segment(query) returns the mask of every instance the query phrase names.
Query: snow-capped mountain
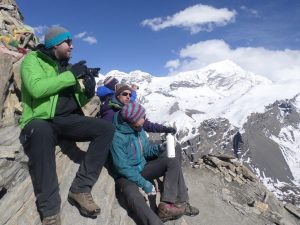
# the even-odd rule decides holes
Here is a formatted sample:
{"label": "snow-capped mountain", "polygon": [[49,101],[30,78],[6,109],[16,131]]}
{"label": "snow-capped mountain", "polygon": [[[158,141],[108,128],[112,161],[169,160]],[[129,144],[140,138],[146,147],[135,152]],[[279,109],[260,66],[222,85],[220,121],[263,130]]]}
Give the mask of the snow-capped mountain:
{"label": "snow-capped mountain", "polygon": [[297,105],[299,101],[299,94],[294,97],[295,98],[276,101],[272,104],[268,105],[263,113],[253,113],[248,117],[247,122],[243,124],[244,138],[245,136],[246,142],[244,148],[243,157],[251,168],[252,167],[261,178],[265,185],[271,190],[277,194],[280,198],[294,202],[299,205],[300,204],[299,200],[294,196],[299,196],[300,192],[299,172],[300,164],[300,150],[299,146],[300,140],[299,132],[300,124],[300,118],[299,109]]}
{"label": "snow-capped mountain", "polygon": [[192,132],[201,122],[206,119],[221,116],[229,109],[229,105],[232,104],[242,96],[251,91],[255,87],[261,85],[270,85],[272,82],[265,78],[244,70],[229,60],[217,63],[213,64],[199,70],[180,73],[174,76],[164,77],[154,77],[147,73],[136,71],[127,74],[117,71],[110,71],[107,75],[116,77],[120,80],[124,80],[129,83],[137,83],[139,86],[138,94],[140,102],[146,107],[148,116],[151,120],[163,123],[164,122],[175,123],[178,129],[190,134],[185,136],[184,140],[188,140],[192,136],[197,134]]}
{"label": "snow-capped mountain", "polygon": [[[243,158],[261,177],[271,189],[281,190],[277,195],[284,194],[282,186],[293,185],[299,188],[300,172],[300,120],[295,118],[292,124],[285,119],[292,114],[283,112],[279,108],[277,101],[289,99],[293,99],[293,116],[300,114],[300,97],[296,97],[300,92],[300,80],[287,81],[283,83],[274,83],[264,77],[243,69],[231,61],[227,60],[212,64],[198,70],[189,71],[166,77],[156,77],[141,71],[135,71],[128,74],[115,70],[110,72],[105,76],[99,75],[99,85],[106,76],[114,76],[122,82],[130,84],[136,83],[139,87],[138,100],[145,106],[147,116],[152,122],[167,123],[177,126],[178,131],[177,138],[180,143],[194,143],[194,146],[188,145],[195,155],[195,147],[197,152],[205,151],[231,151],[231,138],[238,129],[247,140],[243,150]],[[268,162],[268,154],[275,154],[277,158],[271,157],[273,162]],[[276,171],[276,160],[280,161],[282,168]],[[270,121],[265,118],[260,120],[264,117],[273,117]],[[272,127],[277,126],[276,133]],[[269,111],[272,104],[273,110]],[[205,141],[202,136],[207,136]],[[300,190],[294,190],[294,194]]]}

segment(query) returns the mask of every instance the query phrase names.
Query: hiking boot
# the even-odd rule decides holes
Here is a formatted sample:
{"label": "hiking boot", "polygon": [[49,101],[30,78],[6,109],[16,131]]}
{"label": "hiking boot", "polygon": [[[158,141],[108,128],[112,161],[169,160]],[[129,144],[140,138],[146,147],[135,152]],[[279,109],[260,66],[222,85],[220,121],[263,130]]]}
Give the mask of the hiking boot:
{"label": "hiking boot", "polygon": [[68,199],[68,200],[71,205],[75,205],[78,209],[81,215],[85,216],[86,217],[96,218],[100,213],[100,211],[101,211],[99,207],[94,201],[92,196],[90,192],[84,193],[74,193],[70,191],[69,190]]}
{"label": "hiking boot", "polygon": [[165,222],[169,220],[175,220],[181,217],[184,213],[184,209],[175,205],[176,204],[170,203],[161,202],[158,207],[158,215],[163,222]]}
{"label": "hiking boot", "polygon": [[199,214],[199,209],[190,205],[189,203],[185,203],[184,211],[184,215],[191,216],[195,216]]}
{"label": "hiking boot", "polygon": [[51,216],[43,218],[42,223],[42,225],[61,225],[61,222],[60,215],[58,212],[58,214]]}

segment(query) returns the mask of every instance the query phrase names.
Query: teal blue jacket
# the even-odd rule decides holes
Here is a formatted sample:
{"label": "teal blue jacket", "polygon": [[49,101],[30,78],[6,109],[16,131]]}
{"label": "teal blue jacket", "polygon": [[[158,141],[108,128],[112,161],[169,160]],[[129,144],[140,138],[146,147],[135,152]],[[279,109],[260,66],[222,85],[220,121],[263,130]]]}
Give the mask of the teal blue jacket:
{"label": "teal blue jacket", "polygon": [[131,181],[135,183],[140,187],[147,193],[151,192],[152,188],[152,184],[141,176],[141,171],[142,172],[146,163],[146,158],[156,156],[158,156],[160,152],[160,145],[151,145],[148,140],[145,131],[137,132],[132,129],[127,122],[119,122],[118,119],[119,112],[114,114],[113,122],[116,128],[111,147],[111,155],[113,160],[114,168],[118,175],[126,178]]}

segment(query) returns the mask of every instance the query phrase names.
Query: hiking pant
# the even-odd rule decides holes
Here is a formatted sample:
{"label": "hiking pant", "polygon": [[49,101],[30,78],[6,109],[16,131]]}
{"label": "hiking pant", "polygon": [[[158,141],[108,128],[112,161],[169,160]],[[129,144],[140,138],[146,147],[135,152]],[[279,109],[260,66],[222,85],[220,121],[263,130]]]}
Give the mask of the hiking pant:
{"label": "hiking pant", "polygon": [[163,189],[161,192],[161,201],[165,202],[174,203],[179,203],[188,201],[188,196],[187,189],[182,172],[181,166],[177,159],[173,158],[162,157],[157,159],[147,162],[141,174],[145,179],[151,181],[160,177],[164,175],[163,185]]}
{"label": "hiking pant", "polygon": [[123,206],[124,202],[121,201],[125,199],[125,205],[124,206],[127,210],[128,211],[128,215],[134,220],[136,224],[141,225],[163,225],[162,221],[160,219],[156,214],[147,204],[144,197],[140,192],[137,185],[133,182],[128,180],[128,179],[122,177],[117,179],[116,180],[116,187],[117,197],[120,204],[121,206],[122,204]]}
{"label": "hiking pant", "polygon": [[[173,203],[177,203],[184,202],[188,201],[188,197],[187,190],[184,180],[180,164],[176,158],[170,158],[163,157],[147,162],[144,169],[141,174],[147,180],[151,181],[160,177],[164,176],[163,186],[163,190],[161,190],[161,201]],[[146,225],[157,225],[163,224],[157,215],[153,211],[146,203],[143,195],[139,192],[138,187],[135,183],[125,178],[121,177],[121,178],[116,179],[116,187],[119,192],[124,199],[129,211],[133,213],[133,219],[137,220],[137,224]]]}
{"label": "hiking pant", "polygon": [[114,128],[111,123],[101,119],[81,116],[73,113],[72,115],[55,117],[53,120],[47,120],[35,119],[31,121],[25,126],[20,135],[20,140],[24,147],[25,152],[29,158],[29,169],[36,197],[37,208],[42,218],[54,215],[60,211],[61,200],[59,194],[59,189],[58,180],[56,172],[55,149],[59,139],[64,138],[73,141],[91,141],[84,158],[81,162],[78,170],[71,186],[70,191],[77,193],[82,192],[90,192],[93,186],[97,180],[108,155],[109,145],[113,139]]}
{"label": "hiking pant", "polygon": [[59,138],[57,146],[58,145],[62,153],[63,153],[68,156],[68,158],[74,162],[75,163],[80,164],[85,157],[86,152],[82,150],[78,147],[76,142],[66,139]]}

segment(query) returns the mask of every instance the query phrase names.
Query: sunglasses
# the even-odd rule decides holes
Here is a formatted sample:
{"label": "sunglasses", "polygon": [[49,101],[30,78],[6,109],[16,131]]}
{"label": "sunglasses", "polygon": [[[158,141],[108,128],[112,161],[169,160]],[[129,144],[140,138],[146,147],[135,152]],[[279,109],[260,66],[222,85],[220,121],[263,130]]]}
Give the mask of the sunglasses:
{"label": "sunglasses", "polygon": [[121,96],[128,96],[128,94],[130,98],[132,95],[132,94],[127,92],[123,92],[122,94],[121,92]]}
{"label": "sunglasses", "polygon": [[68,39],[63,42],[67,43],[68,46],[71,46],[72,44],[72,40],[70,39]]}

